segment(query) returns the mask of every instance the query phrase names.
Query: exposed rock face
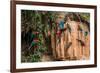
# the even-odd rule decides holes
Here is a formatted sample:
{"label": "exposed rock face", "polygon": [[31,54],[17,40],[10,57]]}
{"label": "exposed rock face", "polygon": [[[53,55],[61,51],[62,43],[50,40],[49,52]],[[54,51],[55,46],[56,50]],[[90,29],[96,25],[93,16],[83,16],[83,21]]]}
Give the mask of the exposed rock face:
{"label": "exposed rock face", "polygon": [[[56,46],[57,47],[53,48],[53,52],[55,53],[55,59],[60,60],[67,60],[65,59],[70,60],[78,60],[85,59],[89,59],[90,51],[90,36],[88,33],[85,37],[84,33],[86,28],[82,28],[84,29],[82,31],[78,30],[79,26],[82,25],[80,22],[72,21],[68,21],[64,24],[64,28],[68,28],[63,32],[62,32],[59,38],[56,36],[55,40],[56,38]],[[69,31],[68,26],[70,26],[70,30]],[[52,45],[54,45],[54,42],[52,42]],[[52,41],[54,41],[53,39]],[[88,32],[89,34],[89,31]]]}
{"label": "exposed rock face", "polygon": [[[78,37],[78,29],[77,31],[78,27],[78,24],[76,22],[73,21],[67,22],[66,25],[69,25],[71,29],[71,31],[68,35],[69,39],[68,37],[68,43],[66,45],[70,43],[71,42],[72,42],[72,46],[71,44],[70,48],[65,48],[68,49],[67,51],[70,57],[70,58],[77,57],[78,57],[78,53],[77,53],[79,50],[78,46],[76,45],[78,45],[78,41],[76,40]],[[65,31],[68,32],[68,30]],[[67,28],[67,27],[66,26],[66,28]],[[65,32],[65,34],[66,34],[66,33]],[[65,36],[65,38],[66,38],[66,37]]]}

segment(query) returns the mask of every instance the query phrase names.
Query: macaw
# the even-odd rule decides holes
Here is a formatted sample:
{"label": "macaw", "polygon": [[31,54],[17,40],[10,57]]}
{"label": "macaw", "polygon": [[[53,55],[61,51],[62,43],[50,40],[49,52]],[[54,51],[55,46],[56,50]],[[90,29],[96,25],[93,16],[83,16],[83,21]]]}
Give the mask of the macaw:
{"label": "macaw", "polygon": [[60,21],[59,25],[60,29],[63,29],[64,27],[64,21]]}
{"label": "macaw", "polygon": [[40,42],[39,41],[36,37],[37,34],[40,34],[37,32],[33,32],[31,35],[31,40],[32,40],[31,44],[28,49],[30,50],[30,49],[38,43],[36,42]]}

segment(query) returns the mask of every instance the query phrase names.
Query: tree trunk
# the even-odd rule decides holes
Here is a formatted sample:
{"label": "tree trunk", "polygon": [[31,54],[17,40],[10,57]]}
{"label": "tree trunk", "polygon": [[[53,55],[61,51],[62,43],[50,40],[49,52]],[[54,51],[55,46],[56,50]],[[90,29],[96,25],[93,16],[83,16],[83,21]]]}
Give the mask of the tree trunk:
{"label": "tree trunk", "polygon": [[56,39],[53,33],[51,36],[51,45],[53,57],[56,58],[56,46],[55,41],[56,43],[55,39]]}

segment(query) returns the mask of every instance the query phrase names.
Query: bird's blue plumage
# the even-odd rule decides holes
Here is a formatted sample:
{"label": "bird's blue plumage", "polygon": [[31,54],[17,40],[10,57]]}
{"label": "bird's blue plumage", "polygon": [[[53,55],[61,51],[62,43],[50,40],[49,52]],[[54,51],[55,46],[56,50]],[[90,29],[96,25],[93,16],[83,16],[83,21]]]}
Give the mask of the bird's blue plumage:
{"label": "bird's blue plumage", "polygon": [[60,21],[59,25],[60,29],[63,29],[64,27],[64,21]]}

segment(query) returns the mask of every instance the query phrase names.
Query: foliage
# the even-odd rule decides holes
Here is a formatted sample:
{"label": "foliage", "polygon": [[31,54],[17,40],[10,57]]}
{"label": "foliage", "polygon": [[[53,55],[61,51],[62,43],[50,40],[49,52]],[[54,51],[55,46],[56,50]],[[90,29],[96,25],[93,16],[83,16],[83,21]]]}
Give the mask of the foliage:
{"label": "foliage", "polygon": [[90,22],[90,14],[88,13],[80,13],[81,18],[87,21],[88,22]]}

